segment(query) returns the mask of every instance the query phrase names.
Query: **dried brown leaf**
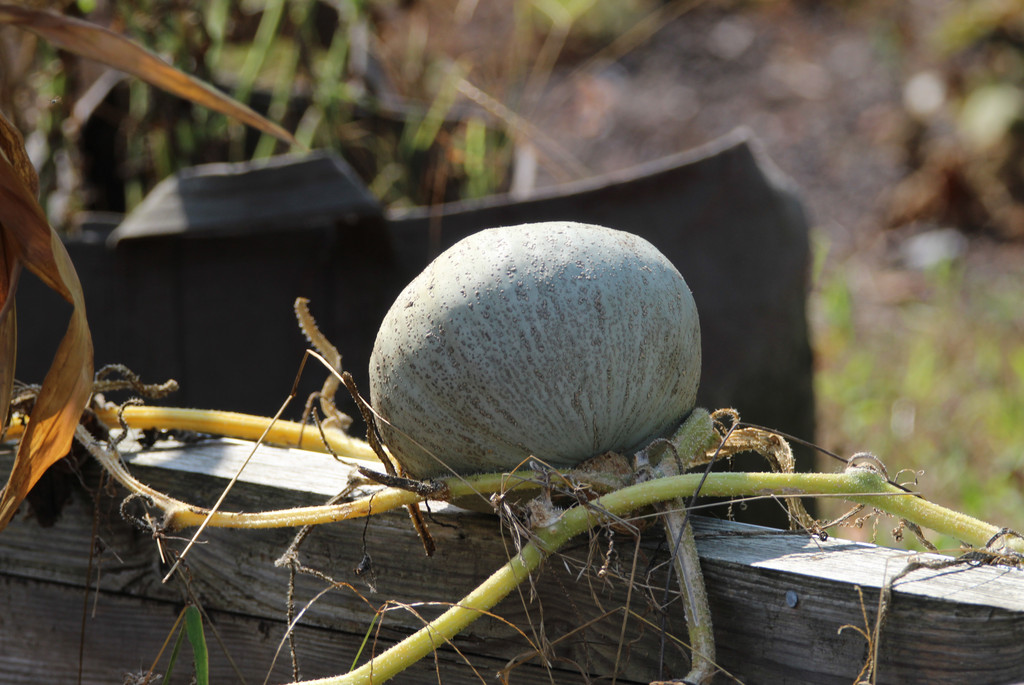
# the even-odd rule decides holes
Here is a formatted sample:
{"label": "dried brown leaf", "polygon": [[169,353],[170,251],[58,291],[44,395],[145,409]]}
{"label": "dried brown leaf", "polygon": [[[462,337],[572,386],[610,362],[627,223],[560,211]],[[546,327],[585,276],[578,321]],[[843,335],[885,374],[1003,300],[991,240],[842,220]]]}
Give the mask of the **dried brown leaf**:
{"label": "dried brown leaf", "polygon": [[0,3],[0,24],[10,24],[34,33],[55,46],[86,58],[100,62],[137,77],[163,90],[234,118],[241,122],[290,144],[297,144],[293,137],[281,127],[269,121],[251,109],[205,83],[178,70],[144,48],[125,37],[98,25],[75,18],[43,10],[32,9],[16,4]]}
{"label": "dried brown leaf", "polygon": [[[85,312],[83,292],[70,258],[60,239],[48,224],[38,203],[18,171],[5,154],[0,156],[0,243],[3,247],[3,259],[0,263],[0,300],[4,304],[0,318],[0,335],[13,335],[13,290],[22,264],[73,305],[71,319],[31,412],[29,425],[22,438],[8,482],[0,495],[0,531],[6,526],[29,491],[46,469],[68,453],[74,432],[91,392],[93,372],[93,348]],[[9,355],[1,359],[5,369],[13,369],[13,346],[10,338],[0,338],[0,354]],[[9,401],[2,405],[6,413]]]}
{"label": "dried brown leaf", "polygon": [[7,118],[0,111],[0,153],[14,168],[16,172],[34,197],[38,195],[38,175],[27,154],[21,134]]}
{"label": "dried brown leaf", "polygon": [[[16,352],[16,317],[14,292],[20,270],[20,263],[17,258],[17,250],[9,245],[6,234],[0,228],[0,436],[6,424],[10,402],[12,397]],[[7,161],[5,146],[5,132],[0,123],[0,158]],[[0,120],[4,120],[1,113]]]}
{"label": "dried brown leaf", "polygon": [[[31,191],[22,172],[4,154],[0,159],[0,222],[6,254],[4,265],[6,271],[0,278],[0,303],[3,303],[16,285],[15,263],[21,263],[70,303],[74,302],[73,295],[65,283],[53,251],[54,235],[35,196]],[[0,128],[0,136],[5,145],[11,143],[6,132]]]}
{"label": "dried brown leaf", "polygon": [[[13,389],[16,354],[16,317],[14,293],[21,267],[16,246],[9,244],[8,236],[0,228],[0,436],[6,426]],[[9,164],[34,197],[38,188],[38,177],[27,155],[20,132],[0,112],[0,157]]]}

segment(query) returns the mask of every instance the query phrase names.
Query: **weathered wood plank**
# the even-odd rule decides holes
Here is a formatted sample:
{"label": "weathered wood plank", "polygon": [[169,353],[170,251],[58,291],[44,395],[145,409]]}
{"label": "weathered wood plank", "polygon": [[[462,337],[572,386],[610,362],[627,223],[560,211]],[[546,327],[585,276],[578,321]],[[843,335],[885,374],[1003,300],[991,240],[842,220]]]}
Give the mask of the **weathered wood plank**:
{"label": "weathered wood plank", "polygon": [[[8,617],[0,634],[0,681],[7,685],[30,685],[78,682],[80,644],[84,650],[82,685],[111,685],[122,682],[124,673],[149,669],[183,605],[108,592],[95,594],[83,588],[0,575],[0,603]],[[205,630],[210,657],[212,684],[235,683],[292,682],[291,658],[285,648],[273,664],[273,657],[284,635],[284,624],[229,612],[211,610],[213,629],[206,623]],[[296,630],[297,656],[302,678],[326,677],[346,671],[356,656],[362,636],[347,636],[328,630],[299,626]],[[480,684],[470,667],[449,649],[437,653],[437,664],[428,659],[409,670],[393,682],[410,684],[437,681],[436,670],[440,670],[445,684],[461,685]],[[472,664],[487,679],[504,664],[503,660],[473,655]],[[191,655],[187,643],[176,667],[175,683],[187,683],[191,667]],[[378,650],[391,645],[394,640],[380,639]],[[214,631],[218,633],[231,658],[230,662]],[[87,615],[83,623],[83,608],[87,606]],[[161,667],[167,663],[166,652]]]}
{"label": "weathered wood plank", "polygon": [[[819,577],[847,585],[878,589],[899,573],[911,559],[940,562],[950,558],[939,554],[926,554],[882,547],[873,544],[832,538],[824,542],[801,535],[789,535],[760,527],[708,519],[701,522],[701,540],[708,541],[706,558],[797,575]],[[995,607],[1014,612],[1024,611],[1024,574],[1004,567],[971,567],[964,565],[940,570],[917,569],[898,580],[895,586],[900,593],[949,601],[953,603]]]}
{"label": "weathered wood plank", "polygon": [[[305,626],[330,630],[340,644],[359,644],[370,625],[375,610],[389,600],[408,603],[430,601],[445,603],[438,606],[416,606],[418,615],[431,618],[469,591],[496,569],[507,556],[495,518],[467,513],[446,516],[458,527],[431,526],[440,551],[427,560],[402,511],[372,518],[366,532],[366,550],[374,560],[376,593],[352,571],[362,558],[364,527],[362,521],[326,526],[314,533],[303,548],[300,560],[354,587],[333,591],[318,601],[303,619]],[[285,550],[295,531],[210,531],[189,558],[194,590],[206,608],[240,613],[279,627],[284,619],[288,573],[272,563]],[[473,664],[491,674],[508,660],[531,650],[529,640],[515,629],[543,619],[547,635],[557,639],[605,613],[595,598],[611,609],[624,604],[627,588],[624,582],[582,585],[561,564],[549,566],[532,602],[513,595],[494,611],[512,625],[489,619],[480,620],[455,643]],[[76,586],[84,586],[92,520],[91,501],[79,492],[56,526],[42,531],[32,521],[18,521],[0,536],[0,575]],[[118,520],[117,501],[107,500],[99,531],[105,549],[99,583],[105,596],[131,596],[141,600],[182,603],[181,587],[160,584],[162,573],[153,539]],[[555,682],[584,682],[580,667],[594,673],[612,673],[621,620],[621,612],[562,640],[553,668]],[[164,490],[190,492],[194,499],[212,501],[225,481],[170,470],[134,468],[143,479]],[[288,506],[317,500],[308,494],[241,483],[228,501],[249,509]],[[620,683],[645,682],[654,676],[650,639],[623,656]],[[386,614],[381,635],[385,645],[422,626],[421,618],[397,609]],[[515,670],[514,683],[551,683],[551,675],[534,660]],[[337,654],[324,650],[320,661],[307,657],[308,668],[327,672],[347,670],[352,654],[339,664]],[[324,583],[300,575],[296,593],[300,606],[323,589]],[[124,649],[93,656],[104,663],[124,661]],[[460,657],[444,649],[444,682],[450,682],[445,664],[456,663]],[[65,616],[77,625],[81,602],[77,600]],[[424,682],[422,668],[418,675],[401,678],[396,682]],[[668,628],[685,635],[682,620],[673,620]],[[47,623],[53,612],[44,611],[36,617]],[[636,612],[651,612],[638,600]],[[48,664],[40,660],[37,665],[45,675]],[[145,611],[134,622],[146,623]],[[270,652],[261,661],[269,664]]]}
{"label": "weathered wood plank", "polygon": [[[707,580],[718,641],[719,659],[747,682],[850,683],[866,657],[867,643],[852,630],[838,631],[844,624],[874,630],[880,590],[916,554],[836,539],[823,543],[798,537],[760,532],[751,537],[734,535],[743,525],[701,520],[698,541]],[[916,570],[896,583],[879,642],[879,683],[1012,683],[1024,679],[1024,572],[1005,568],[962,566],[943,570]],[[863,602],[869,625],[865,626],[858,587],[863,590]]]}
{"label": "weathered wood plank", "polygon": [[[879,589],[907,563],[910,553],[835,539],[824,542],[741,524],[700,519],[696,525],[723,667],[747,682],[851,683],[867,654],[865,639],[842,625],[864,626],[857,586],[862,586],[869,622],[874,621]],[[299,643],[308,675],[345,671],[377,608],[387,600],[455,602],[503,562],[512,544],[493,517],[450,510],[434,516],[438,554],[427,560],[403,512],[320,527],[304,542],[299,559],[352,587],[328,592],[303,618]],[[918,570],[898,582],[881,636],[879,683],[949,682],[1003,683],[1024,680],[1024,573],[1010,569],[957,567],[940,571]],[[635,546],[630,538],[618,534],[608,575],[597,577],[610,541],[603,532],[547,562],[532,587],[498,605],[496,612],[535,639],[559,640],[552,650],[552,675],[535,660],[513,671],[511,683],[582,682],[581,668],[593,677],[612,676]],[[42,530],[32,521],[19,520],[0,535],[0,597],[23,625],[0,621],[0,681],[14,683],[64,680],[50,674],[56,663],[40,654],[23,652],[20,631],[27,625],[39,634],[68,634],[60,644],[76,656],[93,519],[93,500],[80,490],[56,526]],[[237,628],[240,641],[250,630],[251,642],[233,647],[258,674],[265,674],[283,627],[288,573],[272,564],[291,540],[294,531],[209,531],[188,560],[194,590],[206,608]],[[138,647],[120,649],[103,640],[88,652],[87,670],[108,683],[111,668],[132,668],[152,658],[183,599],[180,585],[161,585],[162,568],[153,538],[125,524],[118,515],[119,498],[102,499],[98,533],[103,549],[98,585],[96,634],[109,635],[103,616],[117,616],[115,631],[138,636]],[[318,502],[347,482],[346,469],[328,457],[262,447],[226,504],[227,508],[266,509]],[[194,500],[212,501],[250,446],[224,441],[138,454],[131,467],[143,481]],[[630,607],[653,624],[632,618],[627,622],[618,683],[645,682],[657,676],[660,642],[651,597],[660,598],[664,582],[660,534],[653,528],[640,551]],[[507,660],[529,651],[529,641],[504,622],[482,618],[455,642],[488,679]],[[401,609],[386,614],[382,636],[392,641],[420,626],[419,618]],[[474,680],[449,648],[439,650],[444,683]],[[682,676],[687,667],[683,651],[669,640],[665,655],[666,675]],[[303,576],[295,588],[300,605],[318,593],[325,584]],[[354,569],[366,552],[374,561],[376,594]],[[686,637],[679,612],[670,612],[669,630],[673,636]],[[397,682],[424,682],[434,667],[430,664]],[[427,617],[441,610],[426,605],[418,610]]]}

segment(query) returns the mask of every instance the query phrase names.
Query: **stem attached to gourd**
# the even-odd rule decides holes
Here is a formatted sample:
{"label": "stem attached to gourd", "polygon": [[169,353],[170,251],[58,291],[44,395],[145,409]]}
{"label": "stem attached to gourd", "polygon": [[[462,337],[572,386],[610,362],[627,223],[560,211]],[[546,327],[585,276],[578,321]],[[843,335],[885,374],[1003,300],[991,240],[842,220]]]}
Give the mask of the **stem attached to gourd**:
{"label": "stem attached to gourd", "polygon": [[[983,546],[1003,529],[973,517],[941,506],[889,484],[880,474],[865,468],[853,468],[844,473],[710,473],[700,486],[702,496],[714,497],[789,496],[836,496],[873,507],[974,546]],[[221,512],[207,525],[219,527],[265,528],[298,526],[365,516],[371,513],[370,497],[332,506],[316,506],[290,510],[259,512]],[[624,511],[632,511],[654,503],[692,495],[704,476],[700,474],[685,474],[657,479],[616,491],[617,502],[625,499],[629,504]],[[509,474],[495,473],[442,480],[452,498],[503,491],[510,482]],[[197,526],[207,513],[203,509],[163,496],[158,503],[168,502],[168,522],[173,527]],[[137,494],[152,495],[154,491],[133,478],[113,456],[100,449],[92,449],[93,453],[126,489]],[[395,488],[385,488],[373,495],[372,513],[381,513],[423,498],[406,491]],[[1024,542],[1012,539],[1007,542],[1017,551],[1024,551]],[[540,487],[527,481],[515,480],[515,488]]]}
{"label": "stem attached to gourd", "polygon": [[[656,506],[662,513],[662,520],[680,590],[691,649],[691,667],[683,681],[700,685],[711,682],[717,669],[715,665],[716,651],[712,617],[695,540],[686,504],[681,497],[668,502],[661,502]],[[680,428],[668,441],[671,449],[661,449],[660,461],[652,471],[658,478],[679,475],[705,456],[707,451],[714,448],[719,439],[710,416],[703,408],[695,408]],[[661,441],[657,441],[636,455],[638,463],[648,466],[652,458],[651,451],[656,451]]]}
{"label": "stem attached to gourd", "polygon": [[[976,546],[984,546],[1000,529],[968,516],[941,507],[891,485],[877,472],[861,468],[852,468],[845,474],[777,474],[723,473],[709,474],[702,482],[702,476],[693,474],[660,477],[604,495],[587,506],[578,506],[565,512],[555,523],[535,531],[533,538],[517,555],[465,598],[429,625],[359,668],[345,675],[313,681],[305,685],[348,685],[383,682],[451,639],[478,617],[495,606],[547,556],[558,550],[565,542],[588,529],[647,506],[690,496],[699,485],[703,494],[711,496],[836,494],[883,510],[945,534],[954,535]],[[707,602],[691,597],[687,620],[696,626],[691,635],[695,652],[692,674],[713,674],[714,645],[710,622],[697,622],[696,612]],[[685,593],[693,575],[680,568]],[[1020,539],[1009,542],[1024,550]],[[667,525],[671,536],[673,529],[673,520]]]}

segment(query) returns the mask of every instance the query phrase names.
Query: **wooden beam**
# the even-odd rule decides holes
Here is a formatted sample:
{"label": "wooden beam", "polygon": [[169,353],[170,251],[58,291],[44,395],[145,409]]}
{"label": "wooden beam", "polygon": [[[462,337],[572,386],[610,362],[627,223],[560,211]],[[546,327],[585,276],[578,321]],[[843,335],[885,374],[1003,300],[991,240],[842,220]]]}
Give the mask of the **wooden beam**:
{"label": "wooden beam", "polygon": [[[0,535],[0,605],[9,608],[0,624],[0,680],[6,683],[66,682],[77,669],[79,630],[86,610],[85,683],[115,682],[121,671],[149,665],[186,597],[182,583],[160,584],[163,572],[154,538],[119,518],[120,494],[98,501],[79,486],[56,525],[45,529],[22,517]],[[505,620],[482,618],[454,643],[465,659],[448,646],[438,650],[438,661],[421,664],[394,682],[436,682],[435,667],[445,683],[480,682],[465,661],[476,667],[486,682],[509,661],[524,661],[510,672],[511,683],[571,683],[616,674],[620,684],[685,674],[684,623],[672,604],[668,616],[663,672],[658,671],[663,646],[658,627],[666,556],[653,529],[638,548],[630,536],[597,531],[548,561],[522,594],[508,597],[494,612]],[[750,525],[698,518],[695,525],[714,618],[721,666],[745,682],[852,683],[866,660],[867,642],[846,624],[873,631],[880,589],[917,555],[834,538],[824,541]],[[378,651],[422,625],[500,566],[514,548],[514,538],[491,516],[435,507],[431,528],[439,548],[428,560],[402,511],[317,528],[300,548],[299,561],[346,585],[325,594],[304,613],[296,638],[303,676],[318,677],[347,671],[368,629],[381,632],[363,653]],[[912,572],[896,583],[879,642],[879,683],[1014,682],[1024,678],[1024,572],[1003,567],[963,566]],[[289,570],[273,565],[293,538],[293,530],[251,531],[208,530],[188,561],[192,592],[211,615],[248,682],[264,682],[283,632]],[[254,510],[320,503],[347,483],[349,469],[327,456],[261,447],[224,508]],[[130,467],[140,480],[193,502],[211,503],[251,449],[248,443],[214,441],[139,452]],[[295,593],[300,608],[326,587],[324,581],[300,574]],[[209,635],[217,682],[236,682],[235,675]],[[283,650],[270,682],[290,680],[290,659]],[[97,551],[91,579],[88,570],[94,516],[98,507]],[[100,474],[93,466],[84,471],[84,482],[93,485]],[[367,555],[372,561],[369,573],[354,572]],[[631,612],[619,650],[627,598]],[[540,645],[547,658],[526,659]],[[170,539],[161,543],[181,549],[185,541]],[[376,624],[372,617],[381,607],[389,609]],[[10,455],[0,458],[0,468],[9,468]],[[607,573],[597,573],[608,558]]]}

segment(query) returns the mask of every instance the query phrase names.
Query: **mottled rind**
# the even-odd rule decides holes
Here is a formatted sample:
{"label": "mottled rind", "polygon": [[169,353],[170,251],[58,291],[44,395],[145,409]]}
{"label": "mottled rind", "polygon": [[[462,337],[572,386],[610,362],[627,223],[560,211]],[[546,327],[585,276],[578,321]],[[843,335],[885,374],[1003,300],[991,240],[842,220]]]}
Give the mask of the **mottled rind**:
{"label": "mottled rind", "polygon": [[459,473],[509,470],[531,455],[561,469],[607,451],[628,452],[673,430],[694,405],[700,374],[700,331],[695,303],[685,281],[672,264],[648,242],[630,233],[570,222],[551,222],[485,230],[466,238],[439,256],[400,294],[381,325],[370,361],[370,402],[386,421],[380,428],[385,443],[411,476],[424,477],[448,472],[438,459]]}

